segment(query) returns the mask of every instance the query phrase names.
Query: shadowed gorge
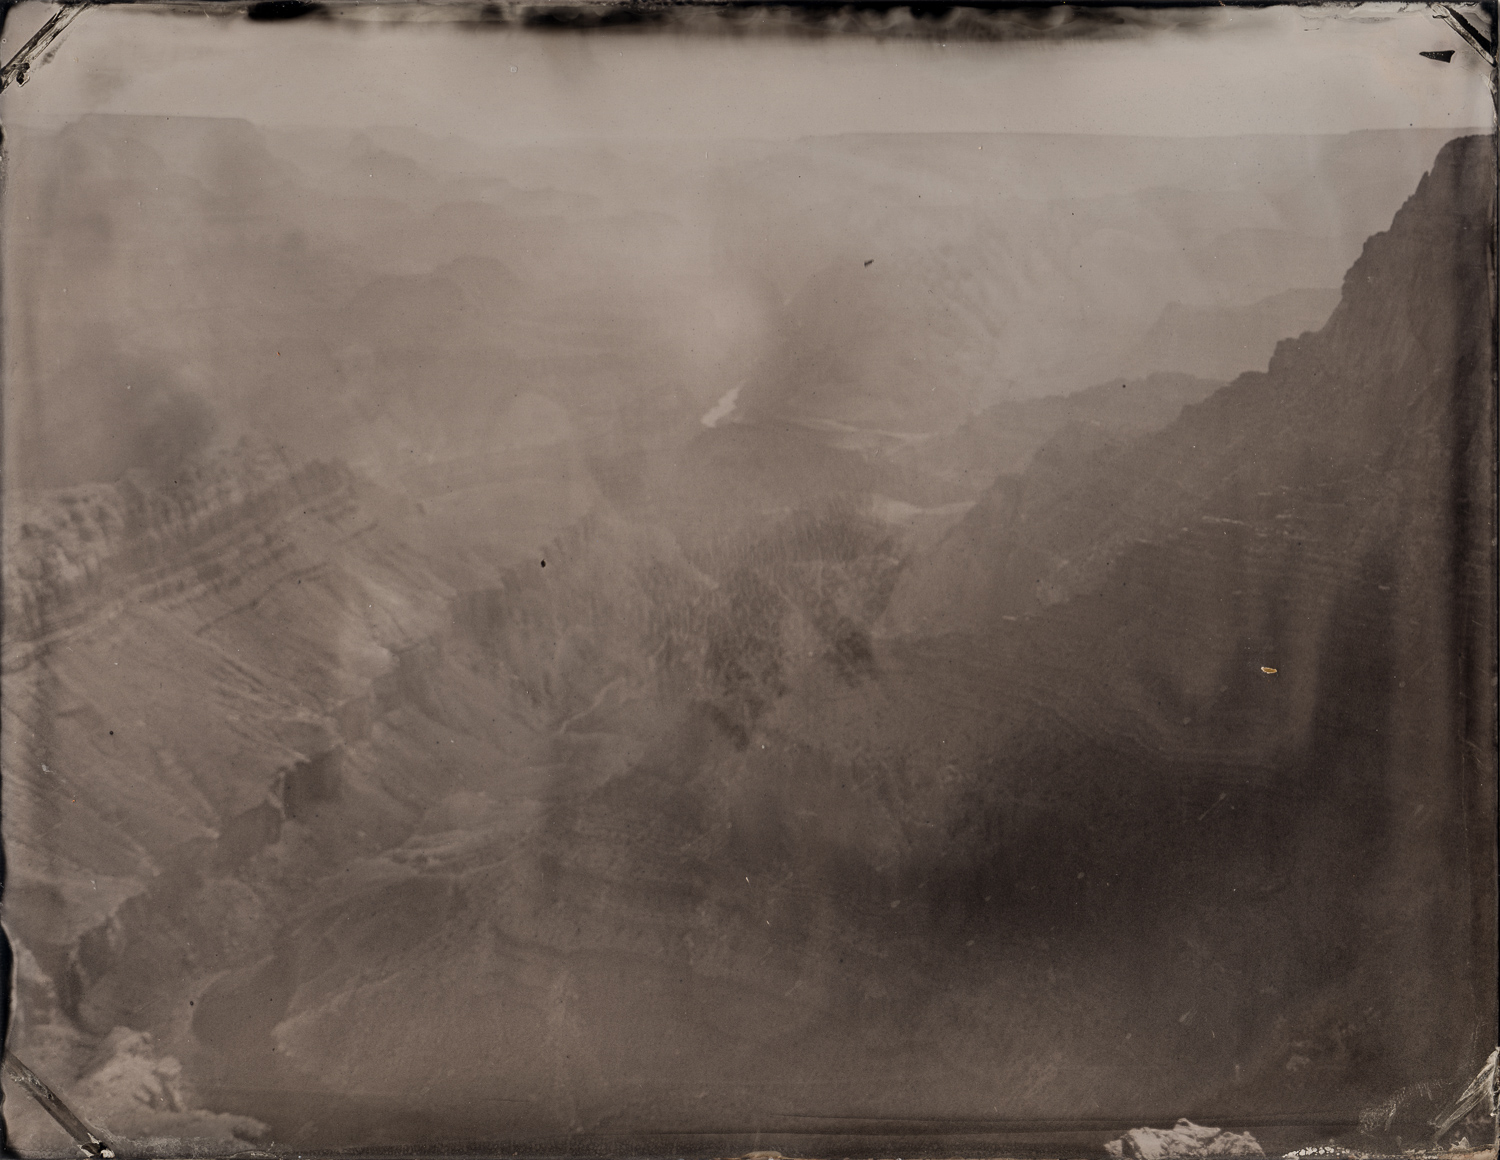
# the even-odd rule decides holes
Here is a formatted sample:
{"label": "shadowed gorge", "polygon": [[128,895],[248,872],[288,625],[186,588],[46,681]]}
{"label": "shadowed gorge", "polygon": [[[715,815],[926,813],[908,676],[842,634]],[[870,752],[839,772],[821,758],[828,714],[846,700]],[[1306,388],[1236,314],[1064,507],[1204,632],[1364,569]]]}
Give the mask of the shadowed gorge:
{"label": "shadowed gorge", "polygon": [[[39,296],[8,348],[4,570],[5,926],[17,959],[11,1047],[131,1155],[165,1138],[219,1151],[451,1144],[548,1152],[773,1149],[802,1154],[1096,1154],[1126,1127],[1183,1117],[1254,1133],[1270,1153],[1330,1140],[1369,1152],[1412,1145],[1483,1061],[1495,1032],[1493,835],[1495,150],[1491,139],[1418,129],[1323,138],[1081,139],[1037,134],[867,135],[692,145],[521,147],[491,156],[406,129],[325,135],[218,120],[89,117],[7,143],[19,181],[5,208],[46,222],[7,241],[7,293]],[[66,1155],[56,1129],[6,1092],[7,1130],[25,1155]],[[153,250],[171,221],[192,244]]]}

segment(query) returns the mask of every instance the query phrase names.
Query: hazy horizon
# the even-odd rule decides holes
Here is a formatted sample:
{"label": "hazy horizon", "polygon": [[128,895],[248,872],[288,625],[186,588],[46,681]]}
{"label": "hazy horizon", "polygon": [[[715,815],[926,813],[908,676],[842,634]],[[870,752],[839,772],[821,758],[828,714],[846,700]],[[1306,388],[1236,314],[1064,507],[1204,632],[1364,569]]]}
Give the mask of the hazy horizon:
{"label": "hazy horizon", "polygon": [[[187,429],[225,443],[251,432],[313,453],[308,438],[382,476],[408,454],[423,462],[476,452],[499,419],[450,409],[537,392],[563,405],[562,440],[668,438],[735,391],[739,420],[831,420],[873,430],[948,433],[997,402],[1081,391],[1114,375],[1174,371],[1222,380],[1263,368],[1276,341],[1322,324],[1348,264],[1405,197],[1450,129],[1200,139],[1023,134],[847,134],[776,141],[579,142],[488,148],[406,127],[263,128],[241,119],[90,114],[52,128],[22,125],[9,133],[10,299],[30,306],[7,314],[8,442],[11,479],[110,479],[156,443],[121,432],[182,406]],[[787,367],[811,360],[820,375],[864,380],[831,409],[811,390],[787,397]],[[418,346],[441,334],[445,353],[368,392],[398,365],[383,355]],[[942,393],[911,390],[926,362],[902,371],[901,347],[945,365]],[[116,413],[126,429],[80,427],[69,419],[83,396]],[[235,324],[183,329],[183,314],[208,307]],[[218,224],[228,211],[255,223],[255,244]],[[942,301],[922,288],[936,277],[953,282]],[[424,415],[389,423],[422,394]],[[67,375],[72,402],[48,386]]]}

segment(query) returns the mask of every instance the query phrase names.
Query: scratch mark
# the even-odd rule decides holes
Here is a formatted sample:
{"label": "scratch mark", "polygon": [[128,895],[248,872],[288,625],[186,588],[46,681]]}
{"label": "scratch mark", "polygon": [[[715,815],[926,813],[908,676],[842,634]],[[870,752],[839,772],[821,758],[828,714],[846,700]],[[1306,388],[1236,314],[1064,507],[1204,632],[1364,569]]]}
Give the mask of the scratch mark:
{"label": "scratch mark", "polygon": [[13,82],[18,85],[24,84],[37,57],[46,52],[73,20],[87,7],[89,3],[80,3],[75,5],[64,7],[52,15],[33,36],[11,59],[0,71],[0,92]]}
{"label": "scratch mark", "polygon": [[8,1050],[3,1055],[3,1076],[26,1089],[88,1156],[112,1160],[114,1153],[94,1131],[81,1119],[28,1067]]}
{"label": "scratch mark", "polygon": [[1434,1141],[1438,1140],[1475,1109],[1482,1106],[1489,1115],[1494,1116],[1496,1109],[1497,1064],[1500,1060],[1500,1047],[1490,1053],[1484,1066],[1443,1115],[1433,1122],[1435,1128]]}
{"label": "scratch mark", "polygon": [[[1466,17],[1450,4],[1438,3],[1433,6],[1433,16],[1442,20],[1455,30],[1469,45],[1475,49],[1492,68],[1496,65],[1495,45],[1477,29]],[[1426,56],[1431,54],[1421,53]]]}

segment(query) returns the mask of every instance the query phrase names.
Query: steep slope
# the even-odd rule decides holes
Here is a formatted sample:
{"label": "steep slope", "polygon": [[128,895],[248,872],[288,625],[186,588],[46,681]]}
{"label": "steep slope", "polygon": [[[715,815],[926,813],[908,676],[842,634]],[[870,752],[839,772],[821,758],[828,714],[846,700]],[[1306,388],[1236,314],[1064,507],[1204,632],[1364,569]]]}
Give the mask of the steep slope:
{"label": "steep slope", "polygon": [[[1414,486],[1392,468],[1406,457],[1465,454],[1471,442],[1461,407],[1472,407],[1483,333],[1487,214],[1474,152],[1485,147],[1467,140],[1449,147],[1386,233],[1374,236],[1346,277],[1343,299],[1323,331],[1280,344],[1267,374],[1247,373],[1166,428],[1107,459],[1093,457],[1082,434],[1067,434],[1041,453],[1031,472],[999,481],[938,554],[912,571],[908,594],[898,593],[896,621],[928,633],[988,622],[999,614],[1019,614],[1076,593],[1101,591],[1114,561],[1136,541],[1155,539],[1195,519],[1250,521],[1262,530],[1276,529],[1307,501],[1373,504],[1390,489]],[[1423,525],[1436,537],[1446,530],[1423,516]],[[1395,294],[1408,268],[1415,280]],[[1410,498],[1408,515],[1417,519],[1418,497]]]}

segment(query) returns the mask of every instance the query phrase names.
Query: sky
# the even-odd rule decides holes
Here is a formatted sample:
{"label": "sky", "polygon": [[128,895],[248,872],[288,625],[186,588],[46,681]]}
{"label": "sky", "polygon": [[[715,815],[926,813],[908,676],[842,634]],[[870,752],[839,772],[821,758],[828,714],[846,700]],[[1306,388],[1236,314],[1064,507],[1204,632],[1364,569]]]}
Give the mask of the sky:
{"label": "sky", "polygon": [[[732,138],[782,139],[849,132],[1053,132],[1200,136],[1284,132],[1332,133],[1394,127],[1488,128],[1494,116],[1484,66],[1475,52],[1423,5],[1369,4],[1354,8],[1212,9],[1200,24],[1105,41],[951,42],[845,36],[823,38],[620,32],[568,33],[469,29],[450,23],[347,21],[252,22],[234,16],[170,13],[126,5],[86,11],[72,24],[53,59],[0,97],[0,116],[9,124],[40,124],[93,112],[242,117],[263,125],[406,126],[498,145],[577,139]],[[7,60],[54,8],[23,3],[10,16],[0,48]],[[1423,58],[1421,50],[1455,49],[1451,65]]]}

